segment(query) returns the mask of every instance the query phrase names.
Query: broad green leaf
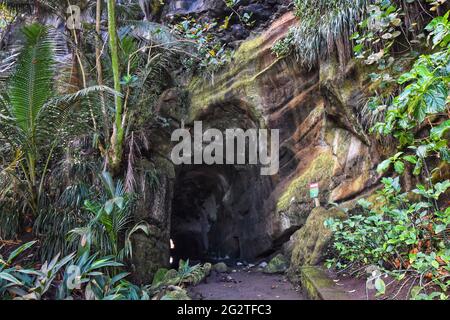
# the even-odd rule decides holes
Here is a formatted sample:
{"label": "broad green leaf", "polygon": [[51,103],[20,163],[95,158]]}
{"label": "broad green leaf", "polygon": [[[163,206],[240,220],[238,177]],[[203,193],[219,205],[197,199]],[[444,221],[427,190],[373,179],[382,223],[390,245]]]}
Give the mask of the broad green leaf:
{"label": "broad green leaf", "polygon": [[404,160],[412,164],[416,164],[417,162],[417,161],[416,157],[412,156],[406,156],[402,158],[404,159]]}
{"label": "broad green leaf", "polygon": [[426,145],[422,145],[418,147],[416,153],[418,157],[423,158],[423,159],[427,157],[428,150],[428,146]]}
{"label": "broad green leaf", "polygon": [[440,268],[438,267],[440,266],[438,261],[434,260],[431,262],[431,265],[436,269]]}
{"label": "broad green leaf", "polygon": [[377,172],[381,174],[387,171],[391,165],[391,159],[387,159],[379,164],[377,168]]}
{"label": "broad green leaf", "polygon": [[450,129],[450,120],[447,120],[437,126],[432,128],[430,134],[430,135],[433,140],[437,140],[441,139],[446,131]]}
{"label": "broad green leaf", "polygon": [[447,229],[446,227],[447,226],[442,224],[440,225],[436,225],[435,228],[435,233],[437,234],[441,233]]}
{"label": "broad green leaf", "polygon": [[413,175],[418,176],[421,174],[423,166],[423,162],[424,161],[420,160],[416,163],[415,167],[413,171]]}
{"label": "broad green leaf", "polygon": [[439,113],[445,110],[446,104],[446,100],[448,96],[448,91],[447,86],[444,82],[440,82],[428,88],[424,95],[424,100],[426,104],[426,113],[431,114]]}
{"label": "broad green leaf", "polygon": [[378,295],[384,295],[386,290],[386,286],[384,281],[380,278],[377,278],[375,282],[375,287],[378,292]]}
{"label": "broad green leaf", "polygon": [[398,161],[394,163],[394,167],[396,172],[399,174],[403,174],[405,169],[405,166],[403,162],[399,161]]}

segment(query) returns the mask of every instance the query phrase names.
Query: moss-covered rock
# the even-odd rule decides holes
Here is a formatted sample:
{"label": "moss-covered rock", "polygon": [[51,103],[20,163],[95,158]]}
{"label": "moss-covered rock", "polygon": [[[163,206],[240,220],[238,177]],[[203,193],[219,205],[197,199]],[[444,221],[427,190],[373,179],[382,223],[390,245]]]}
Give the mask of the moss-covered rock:
{"label": "moss-covered rock", "polygon": [[219,273],[226,273],[228,270],[228,268],[226,264],[222,262],[215,264],[213,267],[214,270]]}
{"label": "moss-covered rock", "polygon": [[192,300],[189,296],[186,290],[179,287],[171,287],[167,293],[160,299],[162,300],[166,300],[185,301]]}
{"label": "moss-covered rock", "polygon": [[314,300],[349,300],[349,298],[345,291],[336,286],[334,282],[323,270],[318,267],[311,266],[308,266],[300,268],[300,280],[303,290],[309,299]]}
{"label": "moss-covered rock", "polygon": [[289,265],[288,261],[283,254],[279,254],[273,258],[268,264],[266,268],[265,268],[263,272],[266,273],[271,274],[284,273],[288,269]]}
{"label": "moss-covered rock", "polygon": [[322,186],[329,184],[331,177],[333,176],[336,160],[330,150],[320,153],[300,175],[292,181],[284,193],[280,198],[277,205],[278,212],[285,211],[288,209],[292,202],[304,202],[309,201],[309,184],[312,182],[319,182]]}
{"label": "moss-covered rock", "polygon": [[133,277],[135,282],[139,284],[147,284],[152,282],[155,274],[162,267],[166,265],[169,260],[169,251],[165,243],[161,240],[164,233],[161,229],[155,226],[151,226],[150,231],[148,235],[142,232],[134,234],[132,238],[133,250]]}
{"label": "moss-covered rock", "polygon": [[211,274],[212,267],[212,264],[210,263],[205,263],[203,267],[203,270],[206,278],[207,277]]}
{"label": "moss-covered rock", "polygon": [[291,259],[290,273],[297,273],[300,267],[307,265],[317,265],[322,261],[327,250],[333,233],[323,224],[330,218],[341,219],[346,219],[346,214],[342,211],[336,208],[333,208],[328,210],[322,207],[320,207],[313,210],[309,216],[305,225],[293,236],[294,244]]}
{"label": "moss-covered rock", "polygon": [[147,233],[140,231],[132,235],[133,253],[133,276],[136,283],[141,284],[148,284],[152,282],[155,274],[160,268],[168,266],[170,258],[170,230],[164,226],[170,225],[170,212],[173,190],[174,165],[160,156],[154,156],[152,161],[145,159],[140,159],[137,168],[139,185],[138,187],[139,193],[134,212],[134,221],[146,221],[150,227]]}

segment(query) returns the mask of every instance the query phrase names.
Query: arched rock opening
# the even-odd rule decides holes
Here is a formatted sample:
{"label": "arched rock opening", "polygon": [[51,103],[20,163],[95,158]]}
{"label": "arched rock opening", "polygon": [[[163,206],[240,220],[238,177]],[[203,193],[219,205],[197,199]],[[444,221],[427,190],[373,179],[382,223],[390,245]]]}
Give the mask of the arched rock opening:
{"label": "arched rock opening", "polygon": [[272,245],[272,241],[267,232],[267,220],[264,205],[264,195],[270,193],[270,181],[260,175],[258,167],[223,165],[203,166],[185,165],[178,167],[172,206],[171,239],[174,245],[172,256],[176,264],[181,259],[195,261],[212,261],[244,259],[252,259]]}
{"label": "arched rock opening", "polygon": [[[269,198],[274,188],[272,177],[261,175],[260,165],[183,165],[176,167],[176,176],[174,184],[174,194],[172,204],[171,227],[171,237],[176,247],[171,251],[175,264],[181,259],[188,259],[196,261],[214,261],[230,259],[240,259],[251,260],[270,249],[273,243],[271,235],[271,213],[275,202]],[[257,129],[261,127],[262,119],[255,109],[244,101],[232,99],[218,103],[211,104],[197,113],[196,121],[202,121],[204,131],[214,127],[224,133],[228,129]],[[249,150],[248,141],[246,141],[246,150]]]}

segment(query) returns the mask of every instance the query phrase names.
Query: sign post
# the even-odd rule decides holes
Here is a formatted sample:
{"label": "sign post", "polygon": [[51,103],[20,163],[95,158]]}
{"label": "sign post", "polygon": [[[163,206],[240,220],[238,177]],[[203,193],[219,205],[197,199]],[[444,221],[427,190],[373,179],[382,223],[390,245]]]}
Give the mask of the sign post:
{"label": "sign post", "polygon": [[320,207],[319,192],[319,184],[317,183],[311,183],[310,186],[310,195],[311,199],[314,199],[316,208],[317,207]]}

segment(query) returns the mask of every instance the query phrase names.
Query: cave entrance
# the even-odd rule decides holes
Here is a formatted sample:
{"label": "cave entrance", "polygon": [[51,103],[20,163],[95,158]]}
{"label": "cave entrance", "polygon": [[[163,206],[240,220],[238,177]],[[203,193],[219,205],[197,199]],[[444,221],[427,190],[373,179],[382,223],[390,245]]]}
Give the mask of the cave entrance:
{"label": "cave entrance", "polygon": [[239,236],[233,231],[233,227],[236,222],[230,207],[230,198],[232,191],[231,181],[235,180],[236,174],[233,166],[183,166],[179,171],[175,186],[172,210],[171,236],[172,242],[172,255],[175,265],[181,259],[195,261],[216,261],[226,259],[239,259],[241,255]]}
{"label": "cave entrance", "polygon": [[264,189],[258,167],[254,168],[222,165],[214,166],[184,165],[177,168],[177,175],[172,206],[171,231],[172,248],[171,253],[174,265],[177,265],[180,259],[196,262],[213,262],[230,260],[251,259],[268,245],[270,245],[270,240],[265,235],[266,228],[263,213],[263,201],[264,197],[260,191]]}
{"label": "cave entrance", "polygon": [[[171,237],[172,243],[171,256],[176,267],[180,259],[196,262],[214,262],[228,260],[252,261],[272,248],[273,242],[271,235],[271,214],[276,203],[269,197],[275,187],[271,176],[261,176],[261,169],[259,165],[181,165],[176,167],[171,219]],[[243,101],[234,100],[212,105],[203,111],[197,121],[203,121],[203,129],[215,128],[223,132],[228,129],[239,128],[246,130],[259,128],[259,119],[252,117],[253,113],[247,110],[255,110]],[[245,149],[250,150],[247,140]]]}

